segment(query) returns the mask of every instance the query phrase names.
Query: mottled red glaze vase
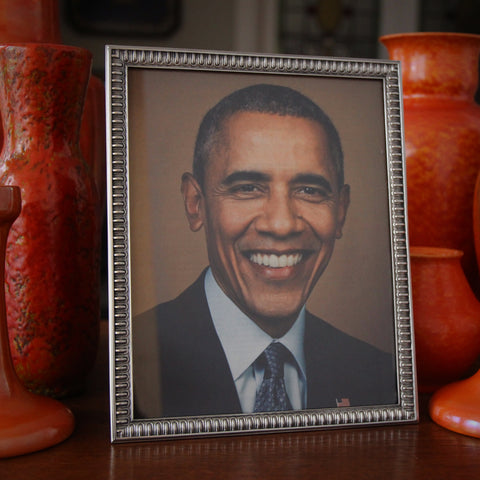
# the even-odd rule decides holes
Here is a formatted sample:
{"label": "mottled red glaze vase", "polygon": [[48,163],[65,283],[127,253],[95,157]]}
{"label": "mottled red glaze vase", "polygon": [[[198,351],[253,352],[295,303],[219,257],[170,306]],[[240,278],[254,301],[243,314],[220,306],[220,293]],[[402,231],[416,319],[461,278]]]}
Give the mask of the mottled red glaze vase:
{"label": "mottled red glaze vase", "polygon": [[20,190],[18,186],[0,186],[0,407],[0,458],[9,457],[28,453],[49,447],[66,439],[73,431],[75,422],[72,412],[58,401],[50,398],[33,394],[26,389],[16,375],[10,354],[6,315],[4,289],[4,269],[5,251],[9,229],[19,214],[21,207],[21,201]]}
{"label": "mottled red glaze vase", "polygon": [[443,385],[461,378],[470,373],[480,353],[480,304],[469,286],[460,263],[462,251],[432,247],[410,247],[412,295],[416,356],[419,390],[425,392],[431,392]]}
{"label": "mottled red glaze vase", "polygon": [[0,43],[17,43],[21,42],[60,43],[60,30],[58,0],[2,0],[1,4],[0,25]]}
{"label": "mottled red glaze vase", "polygon": [[405,144],[407,173],[409,234],[411,245],[445,247],[464,251],[462,265],[471,285],[478,295],[478,270],[475,262],[472,223],[472,210],[475,181],[480,167],[480,108],[474,101],[478,80],[478,64],[480,49],[480,35],[445,33],[413,33],[387,36],[381,38],[392,59],[401,61],[404,101]]}
{"label": "mottled red glaze vase", "polygon": [[11,351],[17,374],[27,387],[35,392],[60,397],[79,391],[95,360],[99,330],[99,245],[98,196],[91,170],[79,150],[79,131],[84,100],[91,67],[91,54],[85,49],[49,44],[0,45],[0,106],[5,138],[0,161],[0,185],[20,185],[23,200],[21,213],[11,230],[6,253],[6,300]]}
{"label": "mottled red glaze vase", "polygon": [[[62,43],[59,15],[59,0],[0,0],[0,44],[25,43],[48,43],[58,44]],[[80,136],[80,147],[85,159],[91,166],[99,195],[100,222],[103,218],[105,209],[106,179],[105,111],[105,91],[103,82],[99,78],[92,75],[89,82],[86,95],[84,113],[82,117]],[[0,125],[0,146],[3,136]]]}

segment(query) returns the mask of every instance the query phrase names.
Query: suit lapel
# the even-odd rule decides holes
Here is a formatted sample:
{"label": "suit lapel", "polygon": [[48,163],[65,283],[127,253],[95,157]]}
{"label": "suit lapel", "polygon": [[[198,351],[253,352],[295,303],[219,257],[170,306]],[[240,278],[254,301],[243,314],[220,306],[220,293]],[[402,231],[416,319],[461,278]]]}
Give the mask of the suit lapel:
{"label": "suit lapel", "polygon": [[336,406],[337,385],[338,381],[335,374],[335,367],[332,363],[332,354],[329,342],[328,328],[324,322],[307,312],[306,319],[304,350],[306,363],[307,379],[307,408],[324,408]]}
{"label": "suit lapel", "polygon": [[[227,360],[219,339],[214,328],[204,290],[204,273],[200,278],[175,301],[175,315],[178,320],[175,324],[175,331],[170,331],[167,335],[172,343],[165,346],[168,352],[164,358],[169,364],[164,366],[165,375],[164,387],[165,409],[176,414],[206,415],[236,413],[240,413],[241,409],[235,385],[231,375]],[[188,413],[191,409],[195,404],[195,412]]]}

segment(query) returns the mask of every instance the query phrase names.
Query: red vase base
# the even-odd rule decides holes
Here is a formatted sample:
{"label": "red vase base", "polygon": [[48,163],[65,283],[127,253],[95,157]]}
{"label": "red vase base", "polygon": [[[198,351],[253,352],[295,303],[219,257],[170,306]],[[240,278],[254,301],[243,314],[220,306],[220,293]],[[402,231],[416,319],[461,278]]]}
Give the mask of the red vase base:
{"label": "red vase base", "polygon": [[429,408],[429,412],[431,417],[435,422],[443,427],[458,433],[478,438],[480,438],[480,369],[475,375],[467,379],[444,386],[434,393],[430,401]]}
{"label": "red vase base", "polygon": [[0,458],[18,456],[47,448],[59,443],[69,437],[73,431],[75,422],[72,412],[60,402],[54,399],[33,394],[25,390],[4,395],[0,394]]}

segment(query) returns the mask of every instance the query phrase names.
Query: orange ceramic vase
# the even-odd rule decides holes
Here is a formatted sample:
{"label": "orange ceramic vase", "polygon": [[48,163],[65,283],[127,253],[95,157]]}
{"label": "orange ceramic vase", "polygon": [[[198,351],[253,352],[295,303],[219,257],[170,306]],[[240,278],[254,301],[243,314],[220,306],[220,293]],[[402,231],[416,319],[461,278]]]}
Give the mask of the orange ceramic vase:
{"label": "orange ceramic vase", "polygon": [[419,390],[425,392],[431,392],[450,382],[458,380],[469,374],[480,353],[480,306],[467,281],[460,263],[462,252],[456,250],[431,247],[410,247],[411,265],[412,297],[414,321],[416,356]]}
{"label": "orange ceramic vase", "polygon": [[17,374],[27,387],[33,391],[58,397],[75,393],[81,389],[95,361],[99,331],[99,243],[98,196],[92,173],[81,153],[79,143],[80,124],[86,88],[90,73],[92,55],[84,49],[53,44],[0,45],[0,105],[5,139],[0,161],[0,185],[20,185],[23,204],[21,214],[11,229],[6,256],[6,297],[11,351]]}
{"label": "orange ceramic vase", "polygon": [[[458,433],[480,438],[480,370],[475,374],[467,379],[444,386],[434,394],[430,401],[429,408],[430,415],[435,422],[442,426]],[[474,234],[478,265],[480,266],[480,175],[478,176],[474,199]]]}
{"label": "orange ceramic vase", "polygon": [[406,155],[408,198],[408,216],[410,245],[445,247],[464,251],[462,266],[472,287],[478,294],[478,272],[475,261],[472,225],[472,208],[475,183],[480,166],[480,108],[474,101],[478,80],[478,61],[480,50],[480,36],[467,34],[431,33],[413,33],[387,36],[381,38],[392,60],[401,60],[404,100],[405,147]]}

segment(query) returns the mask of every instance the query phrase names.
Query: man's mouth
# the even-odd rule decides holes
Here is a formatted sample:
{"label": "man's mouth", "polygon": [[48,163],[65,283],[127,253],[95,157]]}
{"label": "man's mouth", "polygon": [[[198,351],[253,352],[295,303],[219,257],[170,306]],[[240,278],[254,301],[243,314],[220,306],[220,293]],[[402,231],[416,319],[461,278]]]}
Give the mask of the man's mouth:
{"label": "man's mouth", "polygon": [[263,266],[271,268],[278,268],[291,267],[296,265],[300,263],[304,255],[300,253],[276,255],[276,254],[253,253],[249,255],[249,260],[253,263]]}

